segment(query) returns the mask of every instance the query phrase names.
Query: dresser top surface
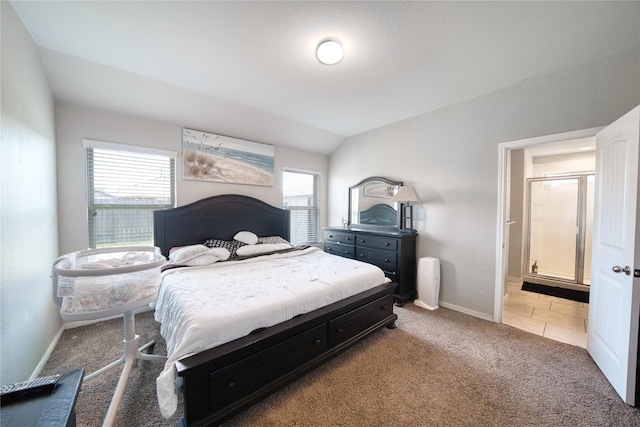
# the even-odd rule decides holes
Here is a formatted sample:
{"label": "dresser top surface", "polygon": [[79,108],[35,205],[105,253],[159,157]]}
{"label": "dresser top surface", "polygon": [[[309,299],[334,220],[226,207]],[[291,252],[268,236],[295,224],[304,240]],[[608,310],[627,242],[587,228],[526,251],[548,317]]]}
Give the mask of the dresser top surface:
{"label": "dresser top surface", "polygon": [[339,232],[352,232],[360,234],[368,234],[373,235],[395,237],[399,238],[414,237],[418,234],[416,230],[409,230],[405,231],[397,230],[373,229],[350,227],[342,228],[344,227],[323,227],[324,230]]}

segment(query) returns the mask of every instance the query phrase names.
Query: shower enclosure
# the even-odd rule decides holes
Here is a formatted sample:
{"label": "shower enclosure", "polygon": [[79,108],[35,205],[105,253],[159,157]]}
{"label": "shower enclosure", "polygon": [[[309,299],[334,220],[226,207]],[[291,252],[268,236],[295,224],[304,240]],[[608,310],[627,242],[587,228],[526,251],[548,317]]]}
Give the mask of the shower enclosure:
{"label": "shower enclosure", "polygon": [[588,291],[590,282],[592,226],[593,225],[594,191],[595,178],[593,173],[585,174],[527,179],[528,218],[527,243],[525,253],[526,269],[524,280],[528,282]]}

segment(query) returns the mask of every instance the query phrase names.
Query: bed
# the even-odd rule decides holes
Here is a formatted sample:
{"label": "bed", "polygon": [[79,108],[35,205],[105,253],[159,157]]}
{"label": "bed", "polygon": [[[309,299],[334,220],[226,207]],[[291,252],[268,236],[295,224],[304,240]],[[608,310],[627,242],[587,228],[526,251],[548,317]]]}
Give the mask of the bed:
{"label": "bed", "polygon": [[[171,269],[165,271],[155,308],[168,349],[168,362],[157,381],[159,402],[162,410],[168,380],[179,383],[183,400],[185,425],[217,425],[281,388],[385,326],[393,329],[397,316],[393,311],[393,290],[395,286],[370,265],[329,255],[314,247],[298,247],[245,258],[232,259],[209,266]],[[289,241],[289,211],[274,207],[254,198],[238,195],[222,195],[211,197],[177,208],[154,212],[154,242],[166,257],[173,248],[197,245],[213,238],[219,241],[230,241],[241,232],[249,231],[260,237],[280,237]],[[234,290],[253,280],[234,275],[236,270],[242,272],[247,269],[260,272],[260,282],[273,283],[263,288],[269,294],[271,288],[284,288],[285,296],[260,294],[261,302],[256,308],[267,312],[249,313],[250,322],[243,318],[235,324],[235,301],[220,305],[218,296],[187,295],[186,282],[195,283],[192,289],[200,290],[201,283],[195,280],[214,280],[235,283]],[[183,301],[194,301],[204,307],[202,316],[211,322],[197,334],[197,346],[183,344],[171,331],[198,329],[180,317],[186,312]],[[309,276],[320,270],[331,270],[332,276],[309,280],[303,287],[294,281],[304,282],[281,272],[290,270],[289,262]],[[238,325],[247,328],[236,337],[227,333]],[[262,318],[269,318],[272,323],[261,327]],[[317,285],[318,297],[308,294]],[[278,301],[277,309],[269,308],[272,301]],[[303,305],[293,305],[293,299],[303,301]],[[168,301],[177,302],[177,306],[169,305]],[[162,414],[170,415],[171,407]],[[326,268],[327,259],[332,267]],[[348,282],[348,289],[342,286]]]}

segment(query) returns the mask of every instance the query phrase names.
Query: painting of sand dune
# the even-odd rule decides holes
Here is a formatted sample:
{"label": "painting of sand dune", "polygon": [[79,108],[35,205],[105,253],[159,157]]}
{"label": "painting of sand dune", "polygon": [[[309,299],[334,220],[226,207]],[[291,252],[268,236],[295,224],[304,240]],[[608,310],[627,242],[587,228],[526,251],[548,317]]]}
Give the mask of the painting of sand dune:
{"label": "painting of sand dune", "polygon": [[274,146],[185,128],[183,132],[183,178],[187,180],[199,180],[229,183],[268,186],[274,186]]}

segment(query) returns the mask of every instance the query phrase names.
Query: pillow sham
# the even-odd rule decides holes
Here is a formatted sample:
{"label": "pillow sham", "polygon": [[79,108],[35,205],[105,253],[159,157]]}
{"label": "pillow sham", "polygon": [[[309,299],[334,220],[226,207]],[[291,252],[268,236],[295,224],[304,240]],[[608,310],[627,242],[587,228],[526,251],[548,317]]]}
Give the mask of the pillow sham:
{"label": "pillow sham", "polygon": [[246,245],[237,250],[237,255],[241,256],[254,255],[280,250],[292,248],[291,244],[285,243],[277,243],[273,244]]}
{"label": "pillow sham", "polygon": [[240,231],[242,232],[238,232],[234,237],[234,240],[239,241],[248,245],[253,245],[257,243],[258,241],[258,236],[255,234],[251,232],[247,231]]}
{"label": "pillow sham", "polygon": [[[205,265],[214,262],[228,259],[230,256],[230,252],[224,248],[210,248],[205,245],[191,245],[179,249],[170,254],[169,258],[172,263],[192,265]],[[196,261],[196,257],[201,259]]]}
{"label": "pillow sham", "polygon": [[179,246],[170,248],[169,252],[169,256],[170,255],[174,252],[188,246],[192,246],[191,245],[188,245],[184,246]]}
{"label": "pillow sham", "polygon": [[211,248],[208,253],[201,255],[195,257],[183,263],[188,266],[203,266],[215,263],[215,262],[222,261],[229,259],[229,251],[223,248]]}
{"label": "pillow sham", "polygon": [[210,249],[204,245],[191,245],[182,247],[170,253],[169,258],[170,261],[176,263],[182,263],[190,259],[203,254],[207,252]]}
{"label": "pillow sham", "polygon": [[273,244],[282,243],[291,244],[287,240],[279,236],[267,236],[265,237],[259,237],[257,243],[258,244]]}

